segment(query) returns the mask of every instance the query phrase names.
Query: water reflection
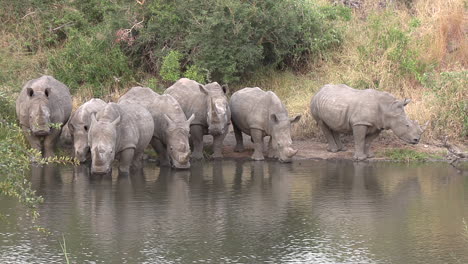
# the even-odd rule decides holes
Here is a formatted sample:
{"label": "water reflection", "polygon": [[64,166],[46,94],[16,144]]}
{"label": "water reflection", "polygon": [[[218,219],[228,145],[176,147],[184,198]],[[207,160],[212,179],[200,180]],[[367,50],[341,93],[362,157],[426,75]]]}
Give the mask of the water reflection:
{"label": "water reflection", "polygon": [[[140,170],[133,171],[127,176],[116,173],[102,176],[90,175],[89,167],[83,165],[72,168],[47,166],[32,168],[32,185],[46,200],[41,206],[39,224],[53,233],[47,238],[20,224],[0,225],[0,263],[10,263],[13,255],[18,259],[36,263],[63,263],[59,241],[64,234],[73,263],[194,263],[201,262],[224,263],[439,263],[464,262],[468,260],[468,244],[463,238],[463,218],[468,219],[468,208],[464,191],[467,187],[465,178],[444,164],[412,165],[403,164],[301,161],[288,164],[273,162],[234,161],[219,160],[211,162],[194,162],[189,170],[173,170],[149,164]],[[0,207],[22,209],[13,202],[0,202]]]}

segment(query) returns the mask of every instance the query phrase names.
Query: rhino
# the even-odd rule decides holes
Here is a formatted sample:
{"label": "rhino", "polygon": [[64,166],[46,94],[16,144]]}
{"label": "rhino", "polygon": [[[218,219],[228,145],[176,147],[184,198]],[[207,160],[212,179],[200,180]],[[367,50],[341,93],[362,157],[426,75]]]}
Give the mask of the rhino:
{"label": "rhino", "polygon": [[250,136],[254,144],[254,152],[252,156],[252,160],[264,160],[263,149],[263,137],[270,136],[268,153],[268,157],[273,158],[277,158],[282,162],[289,162],[293,156],[298,152],[291,147],[292,143],[290,132],[291,123],[298,122],[302,116],[299,115],[289,119],[288,113],[284,105],[275,93],[271,91],[264,91],[258,87],[247,87],[236,92],[231,96],[230,103],[230,108],[232,112],[232,120],[236,141],[236,146],[234,151],[239,152],[244,151],[242,132]]}
{"label": "rhino", "polygon": [[133,87],[119,99],[119,103],[125,102],[128,103],[138,103],[145,107],[151,113],[155,125],[154,132],[151,144],[158,154],[160,158],[160,166],[172,166],[179,169],[190,168],[190,152],[189,139],[190,123],[195,117],[193,113],[188,120],[178,102],[170,95],[160,95],[156,93],[149,88],[145,87]]}
{"label": "rhino", "polygon": [[192,159],[203,159],[203,135],[213,135],[213,158],[222,158],[222,145],[230,124],[231,114],[226,96],[227,92],[227,86],[222,86],[215,82],[204,85],[202,85],[195,81],[186,78],[182,78],[165,90],[164,94],[168,94],[174,97],[178,102],[182,108],[187,118],[190,118],[194,113],[195,117],[190,126],[190,139],[193,145]]}
{"label": "rhino", "polygon": [[93,98],[82,105],[74,112],[73,112],[62,133],[66,133],[67,131],[72,139],[74,148],[74,156],[81,162],[85,162],[88,158],[90,152],[89,148],[88,139],[88,132],[90,127],[91,121],[91,115],[96,113],[105,108],[107,103],[100,99]]}
{"label": "rhino", "polygon": [[313,97],[311,101],[310,108],[311,114],[323,132],[328,142],[328,146],[327,150],[331,152],[344,151],[346,150],[340,139],[340,133],[344,133],[353,132],[355,144],[355,149],[354,160],[364,160],[374,156],[370,149],[371,142],[379,135],[382,130],[390,129],[401,139],[411,144],[417,144],[427,124],[422,127],[407,117],[404,108],[411,100],[409,99],[399,100],[389,93],[372,89],[360,90],[355,89],[343,84],[336,85],[332,84],[327,84],[320,89]]}
{"label": "rhino", "polygon": [[108,103],[105,108],[95,114],[91,115],[91,123],[88,134],[88,142],[91,153],[91,172],[94,174],[105,174],[110,172],[113,159],[119,159],[119,171],[124,174],[128,174],[131,166],[140,167],[140,164],[144,150],[149,144],[153,135],[154,129],[153,119],[150,113],[142,106],[136,104],[118,103]]}
{"label": "rhino", "polygon": [[62,128],[69,118],[72,110],[72,99],[68,87],[51,76],[44,75],[42,77],[28,81],[22,89],[16,101],[16,112],[21,127],[26,137],[32,148],[36,149],[42,152],[43,157],[49,157],[54,156],[54,151],[56,143],[60,136]]}

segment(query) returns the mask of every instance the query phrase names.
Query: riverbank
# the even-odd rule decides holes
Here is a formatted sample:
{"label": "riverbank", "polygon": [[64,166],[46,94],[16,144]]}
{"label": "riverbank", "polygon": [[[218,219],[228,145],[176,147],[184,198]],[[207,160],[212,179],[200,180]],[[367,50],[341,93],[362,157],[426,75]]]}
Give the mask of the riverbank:
{"label": "riverbank", "polygon": [[[368,160],[371,161],[450,161],[449,153],[446,148],[442,146],[442,143],[433,143],[425,142],[415,145],[406,144],[390,132],[384,132],[371,146],[371,150],[375,153],[375,157]],[[303,160],[307,159],[318,160],[352,160],[354,153],[354,142],[352,136],[348,135],[343,137],[343,141],[348,150],[335,153],[326,151],[327,145],[326,141],[321,135],[317,138],[301,139],[293,139],[293,148],[297,149],[298,153],[293,160]],[[245,151],[241,152],[234,152],[234,148],[236,144],[234,133],[231,128],[224,141],[223,154],[225,158],[229,158],[240,159],[244,158],[249,159],[253,152],[253,144],[248,136],[244,134],[243,138]],[[207,146],[211,146],[211,137],[206,135],[204,139]],[[466,143],[461,146],[462,151],[466,151],[468,147]],[[267,145],[267,141],[265,139],[265,149]]]}

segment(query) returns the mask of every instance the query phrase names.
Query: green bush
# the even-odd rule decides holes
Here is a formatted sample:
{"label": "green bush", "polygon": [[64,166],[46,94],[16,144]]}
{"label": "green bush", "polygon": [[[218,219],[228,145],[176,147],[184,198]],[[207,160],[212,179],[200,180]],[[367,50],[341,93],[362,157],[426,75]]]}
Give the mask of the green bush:
{"label": "green bush", "polygon": [[50,57],[49,66],[55,77],[68,85],[72,91],[76,91],[80,87],[92,87],[95,96],[100,97],[106,92],[108,87],[115,86],[124,86],[131,78],[132,72],[129,66],[127,56],[116,46],[110,41],[98,34],[89,37],[82,35],[78,35],[69,39],[64,47],[55,54]]}
{"label": "green bush", "polygon": [[166,81],[172,81],[174,82],[180,79],[181,74],[180,69],[180,60],[183,56],[180,52],[176,51],[170,51],[168,55],[164,58],[161,68],[160,73],[161,78]]}
{"label": "green bush", "polygon": [[[185,55],[181,60],[182,64],[188,68],[192,65],[208,71],[213,79],[226,82],[236,81],[243,75],[265,65],[301,67],[312,56],[338,45],[342,42],[341,34],[332,21],[342,17],[349,20],[350,10],[339,6],[319,6],[308,0],[257,0],[247,1],[235,0],[231,1],[213,0],[188,1],[180,0],[154,0],[143,11],[145,19],[144,27],[137,34],[135,44],[128,48],[134,59],[147,70],[159,73],[169,50],[177,51]],[[194,68],[190,68],[190,74]]]}

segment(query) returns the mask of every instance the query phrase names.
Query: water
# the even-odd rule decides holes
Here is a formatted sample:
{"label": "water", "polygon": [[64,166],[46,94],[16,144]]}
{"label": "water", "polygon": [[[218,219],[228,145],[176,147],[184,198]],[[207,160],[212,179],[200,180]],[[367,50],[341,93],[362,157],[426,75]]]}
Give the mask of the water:
{"label": "water", "polygon": [[33,187],[46,199],[39,209],[41,216],[36,223],[50,234],[37,231],[28,219],[22,219],[23,209],[13,200],[0,200],[0,210],[7,215],[0,226],[0,263],[65,263],[65,258],[60,245],[64,238],[71,263],[468,263],[468,231],[464,230],[464,219],[468,220],[468,201],[464,193],[468,188],[468,178],[443,163],[415,164],[335,162],[325,161],[296,161],[291,164],[226,160],[194,164],[190,171],[173,171],[148,164],[141,172],[134,172],[131,177],[121,178],[116,175],[91,179],[86,167],[36,168],[32,174]]}

